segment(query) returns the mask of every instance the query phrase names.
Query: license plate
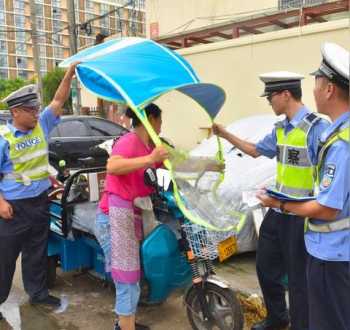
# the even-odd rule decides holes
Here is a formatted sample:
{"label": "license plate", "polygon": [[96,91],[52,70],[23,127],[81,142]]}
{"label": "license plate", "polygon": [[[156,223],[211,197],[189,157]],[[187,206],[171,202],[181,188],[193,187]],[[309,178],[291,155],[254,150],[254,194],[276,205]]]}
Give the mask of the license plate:
{"label": "license plate", "polygon": [[231,236],[218,244],[218,247],[219,261],[222,262],[228,258],[233,255],[237,252],[237,241],[235,237]]}

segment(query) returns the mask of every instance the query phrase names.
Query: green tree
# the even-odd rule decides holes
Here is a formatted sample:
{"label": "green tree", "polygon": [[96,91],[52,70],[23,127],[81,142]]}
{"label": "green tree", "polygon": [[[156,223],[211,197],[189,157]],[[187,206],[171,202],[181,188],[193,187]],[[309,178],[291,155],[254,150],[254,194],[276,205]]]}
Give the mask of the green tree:
{"label": "green tree", "polygon": [[[0,79],[0,101],[14,91],[28,84],[33,83],[33,81],[30,81],[24,80],[20,78],[15,78],[17,79]],[[7,109],[7,105],[4,103],[0,102],[0,109]]]}
{"label": "green tree", "polygon": [[[50,103],[54,96],[58,87],[64,76],[65,72],[66,71],[62,69],[57,67],[52,71],[48,72],[43,78],[43,101],[45,106],[46,106]],[[72,104],[71,95],[64,105],[64,108],[70,111],[72,110]]]}

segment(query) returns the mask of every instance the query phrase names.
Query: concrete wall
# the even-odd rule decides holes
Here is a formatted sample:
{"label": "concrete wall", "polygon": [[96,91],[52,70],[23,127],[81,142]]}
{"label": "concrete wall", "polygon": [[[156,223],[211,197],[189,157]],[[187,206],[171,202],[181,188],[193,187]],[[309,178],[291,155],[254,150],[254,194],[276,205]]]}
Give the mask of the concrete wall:
{"label": "concrete wall", "polygon": [[175,33],[182,32],[185,28],[184,24],[191,23],[186,25],[186,29],[193,29],[206,26],[212,24],[222,23],[226,20],[231,20],[238,17],[236,15],[249,15],[260,10],[277,8],[278,4],[278,0],[260,0],[256,1],[246,0],[175,0],[146,0],[146,29],[147,37],[150,37],[150,25],[158,23],[159,36],[165,35],[169,33]]}
{"label": "concrete wall", "polygon": [[[184,49],[179,51],[192,65],[203,82],[216,83],[226,91],[227,98],[224,106],[217,118],[218,123],[228,124],[235,120],[251,115],[272,112],[265,98],[259,97],[263,90],[263,85],[258,78],[259,73],[280,70],[286,70],[301,73],[306,77],[303,82],[304,100],[305,104],[315,110],[313,95],[314,78],[308,74],[316,69],[321,61],[320,48],[321,44],[326,41],[336,42],[349,50],[350,40],[349,19],[335,21],[269,33],[211,44]],[[176,97],[174,92],[160,98],[157,103],[164,109],[163,124],[163,133],[181,147],[191,148],[203,139],[207,132],[201,128],[209,126],[208,120],[203,111],[198,111],[198,106],[181,95]]]}

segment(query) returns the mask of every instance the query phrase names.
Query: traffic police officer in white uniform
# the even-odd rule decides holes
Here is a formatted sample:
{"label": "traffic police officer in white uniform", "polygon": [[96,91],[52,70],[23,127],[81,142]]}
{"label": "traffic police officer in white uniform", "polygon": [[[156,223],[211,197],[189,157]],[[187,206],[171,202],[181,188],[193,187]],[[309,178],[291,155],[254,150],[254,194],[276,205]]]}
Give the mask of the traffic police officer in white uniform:
{"label": "traffic police officer in white uniform", "polygon": [[[309,304],[309,322],[310,330],[350,330],[350,151],[349,130],[350,116],[349,93],[349,59],[350,55],[348,51],[334,43],[324,43],[321,49],[323,60],[318,70],[313,73],[315,77],[314,95],[318,111],[330,117],[333,122],[321,137],[321,146],[318,156],[318,164],[319,192],[316,200],[305,202],[281,202],[264,194],[258,196],[264,205],[272,207],[282,207],[285,211],[309,218],[305,239],[308,256],[307,272]],[[302,305],[298,308],[303,309]]]}
{"label": "traffic police officer in white uniform", "polygon": [[[11,111],[12,119],[5,125],[0,125],[0,267],[0,305],[5,302],[8,297],[11,287],[17,259],[20,253],[22,254],[22,276],[24,288],[28,295],[32,304],[60,305],[60,299],[49,295],[47,287],[47,242],[49,230],[49,217],[47,191],[50,186],[50,182],[48,178],[48,145],[47,140],[52,129],[58,124],[64,102],[68,99],[70,91],[71,81],[75,71],[75,63],[67,71],[51,103],[41,113],[36,86],[32,85],[26,86],[14,92],[3,100]],[[0,319],[3,318],[0,312]]]}
{"label": "traffic police officer in white uniform", "polygon": [[[271,133],[255,144],[240,139],[236,136],[228,132],[220,125],[213,125],[214,133],[226,139],[242,151],[254,157],[263,156],[277,159],[277,172],[275,189],[287,195],[298,197],[305,197],[313,195],[315,183],[314,178],[315,166],[317,162],[318,141],[321,134],[329,124],[326,120],[322,120],[309,110],[301,101],[302,92],[301,87],[301,81],[304,77],[300,74],[282,71],[283,72],[272,72],[260,75],[260,79],[265,83],[265,89],[263,95],[267,98],[276,115],[286,115],[285,119],[276,123]],[[275,209],[270,208],[265,216],[260,229],[257,253],[257,272],[267,311],[267,319],[253,325],[251,330],[275,330],[284,329],[289,323],[289,313],[291,321],[291,330],[308,330],[308,306],[306,282],[306,259],[307,255],[304,240],[304,230],[303,219],[291,214],[284,214],[279,208]],[[289,301],[290,309],[288,313],[285,295],[285,288],[281,280],[288,273]],[[298,308],[302,303],[304,308]],[[299,180],[294,180],[295,176]]]}

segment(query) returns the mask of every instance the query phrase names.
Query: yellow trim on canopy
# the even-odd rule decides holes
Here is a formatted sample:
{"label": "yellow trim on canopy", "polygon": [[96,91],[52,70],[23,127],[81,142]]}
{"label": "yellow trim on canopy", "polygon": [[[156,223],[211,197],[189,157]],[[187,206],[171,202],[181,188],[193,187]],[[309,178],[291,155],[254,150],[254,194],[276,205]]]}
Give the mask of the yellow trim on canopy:
{"label": "yellow trim on canopy", "polygon": [[[231,214],[239,218],[239,222],[237,224],[223,228],[218,227],[208,223],[199,217],[193,215],[186,207],[183,202],[181,197],[174,177],[174,173],[172,164],[169,160],[165,160],[164,163],[165,167],[169,170],[171,180],[173,184],[174,193],[174,197],[177,205],[184,216],[186,218],[190,221],[199,225],[207,228],[214,231],[233,231],[239,232],[242,228],[247,218],[245,214],[235,211]],[[129,104],[131,109],[133,110],[144,126],[150,136],[151,139],[156,146],[163,145],[160,139],[149,122],[144,110],[145,109],[138,108]],[[224,163],[223,153],[221,141],[217,137],[218,145],[218,151],[216,157],[218,161],[222,164]],[[216,183],[214,187],[215,194],[218,187],[224,178],[224,174],[222,171],[219,179]],[[213,123],[212,118],[207,114],[210,119],[211,123]]]}

